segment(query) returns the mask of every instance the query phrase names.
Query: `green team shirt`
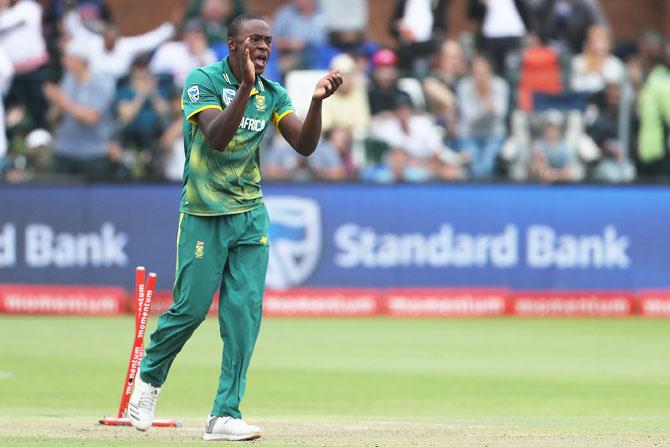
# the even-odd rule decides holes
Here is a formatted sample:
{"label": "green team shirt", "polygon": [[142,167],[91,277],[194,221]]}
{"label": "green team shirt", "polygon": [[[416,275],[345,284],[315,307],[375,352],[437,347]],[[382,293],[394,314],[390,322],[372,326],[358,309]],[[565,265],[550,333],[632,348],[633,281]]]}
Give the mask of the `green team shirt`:
{"label": "green team shirt", "polygon": [[232,102],[240,83],[235,79],[227,57],[220,62],[193,70],[186,79],[182,96],[184,145],[186,157],[180,211],[188,214],[206,216],[235,214],[249,211],[261,205],[263,198],[260,185],[261,175],[259,156],[260,144],[270,122],[277,127],[280,120],[294,110],[286,91],[282,86],[261,76],[257,77],[238,130],[225,151],[217,151],[210,147],[195,120],[196,115],[206,109],[222,110]]}

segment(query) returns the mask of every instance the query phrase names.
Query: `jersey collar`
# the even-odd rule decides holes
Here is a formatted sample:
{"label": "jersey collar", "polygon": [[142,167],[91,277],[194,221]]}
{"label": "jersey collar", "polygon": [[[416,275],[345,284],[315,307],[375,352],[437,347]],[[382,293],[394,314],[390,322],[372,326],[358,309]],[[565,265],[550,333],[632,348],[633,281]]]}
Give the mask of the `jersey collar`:
{"label": "jersey collar", "polygon": [[[223,79],[229,84],[235,87],[239,87],[240,84],[235,77],[230,66],[229,60],[229,56],[227,56],[221,61],[222,67]],[[264,91],[265,89],[261,77],[257,76],[254,84],[255,88],[253,88],[250,94],[252,96]]]}

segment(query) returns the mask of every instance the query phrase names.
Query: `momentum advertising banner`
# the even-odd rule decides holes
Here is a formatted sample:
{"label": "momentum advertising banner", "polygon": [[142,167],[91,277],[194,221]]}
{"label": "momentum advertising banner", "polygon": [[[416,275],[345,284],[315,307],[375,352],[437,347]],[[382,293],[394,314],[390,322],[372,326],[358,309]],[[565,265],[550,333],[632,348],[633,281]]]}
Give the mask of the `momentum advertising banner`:
{"label": "momentum advertising banner", "polygon": [[[504,288],[519,290],[624,290],[661,289],[670,288],[670,234],[670,188],[654,187],[467,185],[268,184],[264,190],[273,225],[269,235],[272,250],[267,285],[276,290],[299,287],[372,288],[443,287]],[[0,284],[104,285],[131,288],[135,265],[143,265],[159,274],[159,288],[169,289],[174,278],[174,261],[180,187],[176,185],[114,185],[76,186],[33,185],[0,187]]]}

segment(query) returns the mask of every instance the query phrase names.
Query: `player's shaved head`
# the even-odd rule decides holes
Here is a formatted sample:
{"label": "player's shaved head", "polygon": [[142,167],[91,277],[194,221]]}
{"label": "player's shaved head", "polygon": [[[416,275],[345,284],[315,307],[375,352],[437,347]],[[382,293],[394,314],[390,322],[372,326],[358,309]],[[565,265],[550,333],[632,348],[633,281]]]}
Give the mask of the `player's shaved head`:
{"label": "player's shaved head", "polygon": [[243,23],[257,20],[265,22],[263,18],[257,15],[253,14],[241,14],[235,17],[231,22],[228,29],[228,38],[234,38],[238,36],[241,30]]}

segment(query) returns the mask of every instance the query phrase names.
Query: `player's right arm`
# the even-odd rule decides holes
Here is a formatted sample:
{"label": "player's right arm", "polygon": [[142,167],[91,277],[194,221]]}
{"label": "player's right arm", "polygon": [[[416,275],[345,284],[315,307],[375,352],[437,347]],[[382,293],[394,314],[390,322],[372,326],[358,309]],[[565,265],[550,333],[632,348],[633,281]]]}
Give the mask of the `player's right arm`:
{"label": "player's right arm", "polygon": [[249,38],[246,39],[240,67],[242,68],[243,74],[240,86],[232,101],[224,110],[206,109],[196,115],[195,119],[199,128],[203,133],[210,147],[218,151],[225,151],[225,150],[237,131],[245,110],[255,82],[255,68],[253,63],[250,58],[249,49]]}

